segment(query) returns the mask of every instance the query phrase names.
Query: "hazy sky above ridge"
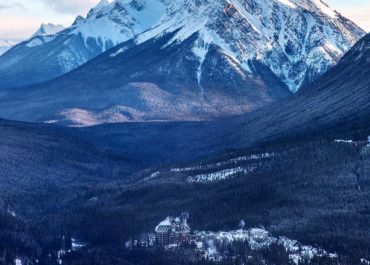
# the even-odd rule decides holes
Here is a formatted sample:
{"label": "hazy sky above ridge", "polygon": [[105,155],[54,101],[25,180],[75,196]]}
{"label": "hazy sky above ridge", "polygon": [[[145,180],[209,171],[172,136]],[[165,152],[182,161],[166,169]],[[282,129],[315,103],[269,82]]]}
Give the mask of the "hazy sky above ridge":
{"label": "hazy sky above ridge", "polygon": [[[0,0],[0,39],[25,39],[32,35],[42,23],[48,23],[61,24],[68,27],[74,20],[77,15],[86,15],[89,9],[98,3],[100,0]],[[330,6],[355,22],[367,31],[370,31],[370,0],[325,0]]]}
{"label": "hazy sky above ridge", "polygon": [[346,17],[350,19],[360,26],[365,30],[370,33],[370,0],[325,0],[326,3]]}

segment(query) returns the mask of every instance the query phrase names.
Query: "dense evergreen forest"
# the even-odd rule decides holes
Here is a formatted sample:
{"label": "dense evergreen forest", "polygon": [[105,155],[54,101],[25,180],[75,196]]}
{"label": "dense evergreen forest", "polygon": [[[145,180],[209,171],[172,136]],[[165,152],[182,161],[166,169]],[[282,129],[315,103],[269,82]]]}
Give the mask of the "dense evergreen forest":
{"label": "dense evergreen forest", "polygon": [[[244,219],[248,227],[263,226],[274,234],[287,236],[313,246],[318,246],[340,255],[339,264],[357,264],[361,259],[370,259],[370,238],[368,228],[370,221],[370,150],[367,146],[367,131],[356,131],[339,135],[328,133],[320,136],[290,139],[258,146],[245,150],[235,150],[225,155],[201,162],[196,165],[208,165],[225,161],[231,158],[249,154],[274,153],[274,157],[259,162],[256,170],[247,174],[242,173],[232,178],[212,183],[189,183],[185,172],[171,172],[168,167],[146,170],[135,175],[121,178],[112,178],[109,170],[100,170],[93,182],[85,181],[76,182],[72,185],[60,185],[41,179],[32,181],[32,188],[19,192],[19,187],[27,186],[28,178],[18,182],[11,179],[4,179],[6,190],[2,190],[0,222],[0,259],[3,264],[12,264],[16,257],[22,257],[31,264],[52,264],[56,263],[57,251],[62,247],[61,238],[77,238],[88,243],[84,249],[67,255],[64,264],[208,264],[207,261],[180,255],[184,250],[175,253],[142,249],[125,254],[123,247],[125,240],[153,230],[156,224],[165,217],[184,211],[190,212],[190,222],[193,229],[214,231],[234,229],[239,220]],[[254,256],[252,265],[264,261],[268,264],[286,264],[284,251],[278,249],[271,253],[254,253],[240,256]],[[251,252],[247,247],[232,246],[230,253],[237,251]],[[148,175],[157,170],[161,172],[160,177],[147,180]],[[352,139],[353,143],[338,141],[334,139]],[[329,264],[334,261],[320,260],[318,264]],[[197,173],[212,171],[206,166]],[[244,166],[252,162],[245,161]]]}

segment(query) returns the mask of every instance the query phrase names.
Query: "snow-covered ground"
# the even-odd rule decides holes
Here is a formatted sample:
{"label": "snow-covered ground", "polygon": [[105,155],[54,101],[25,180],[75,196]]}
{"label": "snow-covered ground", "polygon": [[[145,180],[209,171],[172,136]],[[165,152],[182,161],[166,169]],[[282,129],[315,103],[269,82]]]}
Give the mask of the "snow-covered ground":
{"label": "snow-covered ground", "polygon": [[343,143],[352,144],[356,144],[356,142],[352,140],[337,139],[333,141],[336,143]]}
{"label": "snow-covered ground", "polygon": [[[221,161],[217,162],[211,162],[198,165],[194,166],[173,168],[170,169],[170,173],[187,173],[188,175],[185,181],[192,183],[210,183],[224,180],[232,178],[240,174],[247,174],[252,172],[256,170],[265,160],[271,159],[276,155],[272,151],[271,153],[265,152],[267,153],[259,153],[236,157]],[[207,173],[197,173],[200,172],[205,172]]]}
{"label": "snow-covered ground", "polygon": [[219,162],[215,165],[220,166],[221,166],[233,164],[236,164],[240,162],[247,161],[260,160],[274,157],[275,154],[273,153],[264,153],[260,154],[254,154],[246,156],[236,157],[238,158],[233,158],[229,160],[221,162]]}
{"label": "snow-covered ground", "polygon": [[264,159],[273,158],[275,155],[275,153],[262,153],[258,154],[254,154],[243,156],[232,158],[228,160],[224,161],[221,161],[214,164],[211,163],[207,164],[189,167],[184,167],[174,168],[170,169],[170,172],[176,172],[174,173],[184,172],[188,172],[205,169],[210,168],[220,167],[230,165],[234,165],[247,161],[260,161]]}
{"label": "snow-covered ground", "polygon": [[193,183],[209,183],[216,182],[228,179],[233,177],[239,174],[247,174],[254,171],[256,167],[235,167],[237,168],[232,168],[219,171],[211,173],[204,174],[193,176],[189,176],[187,179],[188,182]]}
{"label": "snow-covered ground", "polygon": [[74,238],[71,239],[72,243],[72,249],[70,250],[75,251],[81,250],[80,249],[85,247],[87,245],[86,243]]}
{"label": "snow-covered ground", "polygon": [[[336,253],[330,253],[321,248],[315,247],[308,245],[304,245],[297,241],[283,236],[275,236],[263,228],[255,228],[245,229],[245,222],[241,221],[239,226],[244,227],[238,230],[224,231],[194,231],[190,233],[190,245],[193,246],[194,250],[207,260],[218,262],[223,260],[227,257],[230,258],[228,250],[234,243],[241,243],[248,244],[249,248],[254,251],[259,251],[267,249],[273,246],[279,246],[284,248],[290,259],[293,264],[298,264],[302,261],[309,261],[316,257],[327,257],[333,259],[339,258]],[[156,248],[157,244],[156,237],[152,232],[141,236],[140,238],[126,241],[124,246],[126,250],[131,250],[135,248]],[[181,245],[173,244],[164,246],[166,250],[172,250],[181,247]],[[170,225],[171,223],[169,217],[159,224],[162,225]],[[369,264],[367,260],[363,260],[361,264]],[[233,258],[238,258],[237,256],[233,256]]]}
{"label": "snow-covered ground", "polygon": [[170,169],[170,172],[186,172],[191,171],[200,170],[204,168],[204,166],[194,166],[196,167],[192,167],[178,168],[174,168]]}
{"label": "snow-covered ground", "polygon": [[55,39],[56,35],[40,35],[33,38],[28,42],[27,41],[26,47],[32,48],[35,47],[39,46],[52,41]]}
{"label": "snow-covered ground", "polygon": [[16,217],[17,216],[15,211],[10,209],[9,211],[8,209],[8,215],[9,213],[12,217]]}
{"label": "snow-covered ground", "polygon": [[338,258],[337,254],[328,252],[322,249],[300,244],[299,242],[282,236],[278,237],[274,236],[263,228],[253,228],[246,230],[237,230],[225,232],[225,231],[216,232],[196,231],[196,244],[200,249],[205,248],[207,257],[208,259],[217,261],[222,260],[222,254],[217,246],[234,242],[247,242],[252,250],[260,250],[275,245],[283,246],[289,255],[291,261],[297,264],[302,260],[310,260],[315,257],[322,257],[324,256],[332,258]]}

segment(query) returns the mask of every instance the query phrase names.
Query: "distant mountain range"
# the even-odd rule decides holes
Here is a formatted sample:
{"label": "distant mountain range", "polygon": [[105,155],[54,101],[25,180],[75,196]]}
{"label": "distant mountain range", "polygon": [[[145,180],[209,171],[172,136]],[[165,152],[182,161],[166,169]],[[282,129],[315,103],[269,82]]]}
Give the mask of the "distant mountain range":
{"label": "distant mountain range", "polygon": [[[72,26],[54,35],[37,36],[17,46],[0,58],[0,86],[6,88],[44,81],[72,70],[75,70],[52,81],[35,86],[4,90],[0,114],[4,117],[28,121],[55,122],[71,125],[93,125],[112,122],[174,120],[202,120],[247,112],[285,97],[329,70],[341,57],[364,33],[360,28],[318,0],[292,1],[222,1],[166,1],[162,0],[150,1],[143,0],[123,1],[118,0],[111,3],[104,1],[90,11],[86,18],[79,17]],[[96,59],[83,64],[102,52]],[[14,105],[20,106],[15,112]],[[23,65],[22,61],[32,62]]]}
{"label": "distant mountain range", "polygon": [[[43,23],[37,31],[32,35],[30,40],[34,39],[36,37],[46,37],[46,36],[55,34],[63,30],[65,26],[59,25],[55,25],[51,23],[45,24]],[[20,42],[22,42],[20,40],[14,41],[16,40],[12,40],[0,39],[0,56],[15,46]],[[28,47],[32,46],[32,42],[28,42]],[[35,41],[33,42],[37,42],[39,41]]]}
{"label": "distant mountain range", "polygon": [[62,25],[57,25],[50,23],[46,23],[48,24],[43,23],[37,31],[32,35],[31,39],[38,36],[44,36],[53,35],[65,29],[66,28]]}
{"label": "distant mountain range", "polygon": [[[140,6],[141,1],[126,1],[118,0],[110,4],[107,0],[102,0],[95,8],[91,9],[85,18],[78,16],[73,25],[55,35],[37,35],[30,39],[20,44],[11,51],[4,55],[0,60],[0,75],[2,76],[0,83],[1,88],[11,87],[42,82],[63,74],[72,70],[90,60],[96,56],[120,43],[132,38],[136,35],[146,30],[159,19],[165,8],[165,1],[146,1],[146,9]],[[23,62],[29,62],[24,65]]]}
{"label": "distant mountain range", "polygon": [[7,51],[12,47],[17,44],[16,43],[16,42],[8,40],[0,40],[0,55],[1,55]]}

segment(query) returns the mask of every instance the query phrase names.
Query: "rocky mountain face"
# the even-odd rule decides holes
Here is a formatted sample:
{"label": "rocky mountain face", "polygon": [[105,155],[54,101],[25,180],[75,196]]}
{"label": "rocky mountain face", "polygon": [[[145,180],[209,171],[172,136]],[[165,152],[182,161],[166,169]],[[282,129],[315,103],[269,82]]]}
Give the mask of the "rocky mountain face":
{"label": "rocky mountain face", "polygon": [[[111,3],[104,0],[89,12],[86,18],[78,17],[73,25],[61,33],[51,36],[37,36],[19,45],[0,59],[0,87],[11,87],[42,82],[72,70],[115,45],[131,39],[144,32],[149,31],[139,38],[139,42],[165,33],[179,31],[170,43],[183,41],[196,32],[200,34],[198,40],[194,42],[192,50],[199,60],[199,80],[201,75],[201,66],[210,46],[215,45],[221,48],[224,53],[232,58],[243,71],[253,73],[252,62],[257,60],[267,66],[292,91],[298,90],[302,85],[327,71],[364,33],[360,28],[331,9],[320,0],[255,0],[251,1],[237,0],[218,0],[214,1],[204,0],[181,1],[157,0],[116,0]],[[31,65],[14,68],[26,61],[33,61]]]}
{"label": "rocky mountain face", "polygon": [[33,34],[31,38],[38,36],[44,36],[53,35],[65,29],[66,28],[62,25],[56,25],[51,23],[45,24],[43,23],[37,31]]}
{"label": "rocky mountain face", "polygon": [[[227,137],[231,144],[236,141],[238,146],[246,146],[257,142],[290,137],[301,135],[312,136],[323,130],[342,131],[354,130],[359,128],[368,130],[369,126],[370,108],[370,34],[363,38],[342,58],[338,64],[322,77],[310,85],[301,89],[300,91],[282,104],[273,104],[262,109],[235,119],[223,125],[231,129],[222,137]],[[238,133],[230,133],[237,129]]]}
{"label": "rocky mountain face", "polygon": [[252,1],[233,0],[229,1],[189,1],[185,7],[182,2],[176,1],[170,6],[157,24],[148,32],[139,38],[139,42],[163,33],[178,31],[169,44],[182,42],[196,32],[200,35],[194,44],[193,51],[198,57],[201,66],[210,45],[216,45],[221,48],[223,52],[233,58],[239,67],[248,72],[253,72],[253,67],[249,63],[256,60],[269,67],[272,72],[293,91],[297,91],[303,84],[314,79],[325,72],[340,59],[343,54],[364,34],[362,30],[319,0],[311,0],[287,1],[276,0],[268,1],[264,0]]}
{"label": "rocky mountain face", "polygon": [[[29,47],[27,61],[37,62],[36,66],[32,64],[20,64],[20,57],[16,54],[22,47],[18,46],[0,58],[0,74],[3,70],[2,82],[7,82],[15,76],[19,83],[23,80],[34,82],[41,81],[46,74],[57,75],[75,68],[97,54],[107,50],[98,57],[69,73],[49,82],[35,86],[3,91],[2,103],[0,114],[5,118],[21,120],[59,123],[82,126],[133,121],[192,121],[205,120],[245,113],[275,101],[280,100],[327,71],[363,34],[362,30],[318,0],[292,1],[268,0],[240,1],[209,0],[173,1],[117,1],[110,3],[104,1],[90,11],[86,19],[78,18],[73,26],[55,35],[36,37],[23,44]],[[15,71],[8,71],[4,64],[9,66],[9,60],[19,66]],[[38,64],[39,57],[48,60],[47,64]],[[32,73],[42,67],[40,75]],[[51,48],[46,54],[45,47]]]}
{"label": "rocky mountain face", "polygon": [[46,83],[30,87],[22,87],[4,92],[0,100],[3,104],[0,108],[0,114],[4,117],[18,120],[60,123],[67,125],[89,126],[107,123],[115,123],[137,121],[196,121],[243,113],[285,97],[290,94],[288,88],[264,65],[257,61],[253,62],[253,74],[249,73],[237,66],[233,58],[227,55],[216,45],[209,47],[209,54],[202,64],[203,75],[198,74],[200,65],[197,57],[192,51],[194,42],[199,38],[197,32],[181,44],[165,46],[174,37],[176,33],[169,33],[164,36],[146,41],[140,44],[130,41],[118,46],[70,73]]}

